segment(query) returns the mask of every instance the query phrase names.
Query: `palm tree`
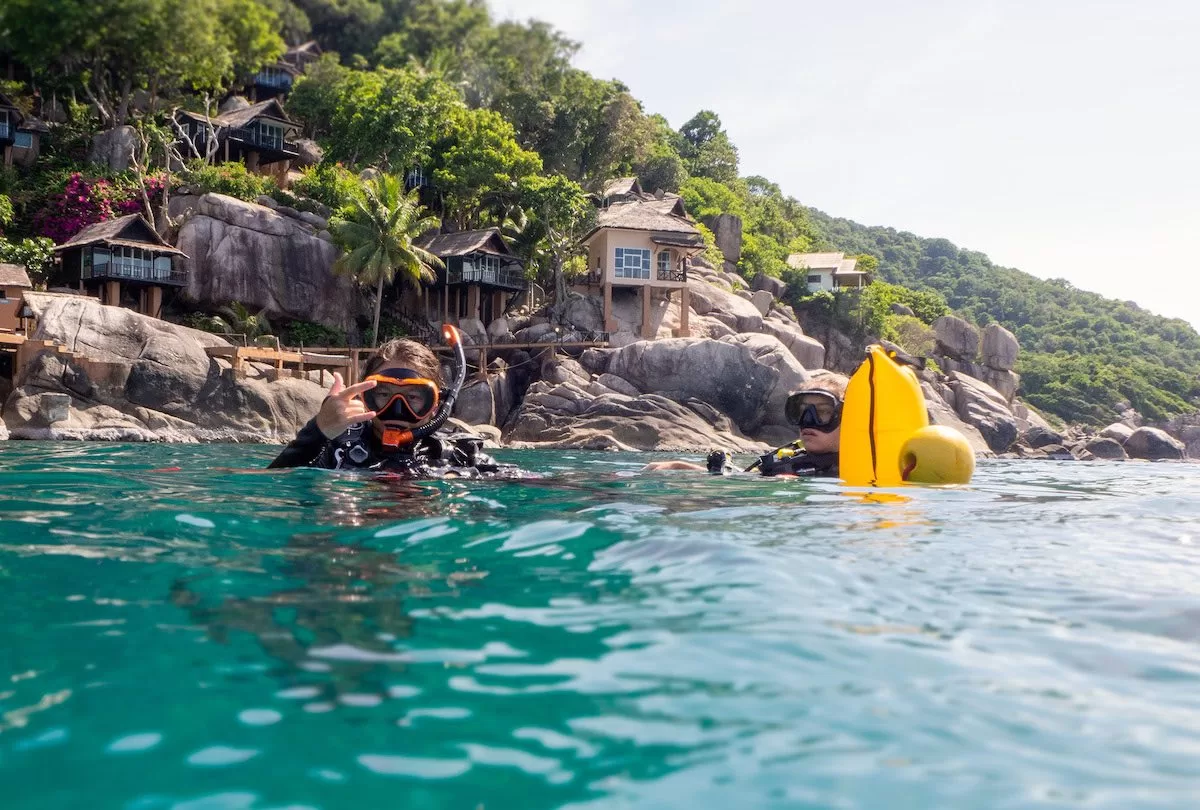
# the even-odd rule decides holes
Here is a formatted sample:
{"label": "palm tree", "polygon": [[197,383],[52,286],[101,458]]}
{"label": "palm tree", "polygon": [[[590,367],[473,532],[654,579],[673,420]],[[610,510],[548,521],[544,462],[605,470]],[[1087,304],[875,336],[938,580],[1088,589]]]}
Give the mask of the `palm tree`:
{"label": "palm tree", "polygon": [[376,287],[373,335],[374,346],[378,345],[382,296],[385,285],[393,282],[397,275],[420,294],[422,281],[432,280],[434,268],[443,268],[442,260],[412,243],[414,238],[441,225],[437,217],[425,216],[425,210],[420,204],[417,189],[405,195],[402,180],[396,176],[379,174],[363,182],[360,194],[330,222],[330,231],[344,252],[335,265],[335,270],[353,276],[359,283]]}

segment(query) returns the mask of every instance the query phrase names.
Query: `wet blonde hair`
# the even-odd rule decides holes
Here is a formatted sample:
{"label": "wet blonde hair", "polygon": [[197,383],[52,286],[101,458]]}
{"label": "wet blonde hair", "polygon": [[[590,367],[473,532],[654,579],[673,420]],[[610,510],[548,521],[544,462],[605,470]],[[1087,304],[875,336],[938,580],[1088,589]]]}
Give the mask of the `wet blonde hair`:
{"label": "wet blonde hair", "polygon": [[390,340],[377,350],[375,355],[366,361],[363,367],[363,378],[388,368],[408,368],[417,372],[423,377],[441,385],[441,368],[436,356],[428,347],[416,341],[402,338]]}
{"label": "wet blonde hair", "polygon": [[843,375],[830,373],[814,377],[798,388],[796,393],[807,391],[820,390],[829,392],[835,395],[840,399],[844,399],[849,379]]}

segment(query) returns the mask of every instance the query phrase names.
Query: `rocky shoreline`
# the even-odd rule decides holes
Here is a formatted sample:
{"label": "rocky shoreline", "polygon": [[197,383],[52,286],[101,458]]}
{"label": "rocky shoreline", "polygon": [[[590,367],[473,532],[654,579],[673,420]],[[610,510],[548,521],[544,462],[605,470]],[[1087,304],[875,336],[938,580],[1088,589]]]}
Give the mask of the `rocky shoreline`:
{"label": "rocky shoreline", "polygon": [[[758,453],[793,440],[796,432],[781,420],[787,394],[814,376],[851,371],[858,359],[845,336],[828,335],[824,344],[807,334],[792,310],[777,300],[774,280],[764,279],[745,290],[742,278],[699,264],[689,276],[691,337],[673,337],[681,322],[678,301],[654,301],[655,340],[634,337],[642,312],[636,298],[613,297],[618,330],[610,335],[609,348],[543,350],[535,356],[505,343],[574,343],[603,328],[596,298],[575,294],[548,311],[463,325],[469,344],[487,342],[488,373],[465,386],[455,416],[496,442],[513,447],[700,452],[716,447],[740,453]],[[293,372],[249,361],[236,371],[219,349],[232,347],[223,338],[69,294],[29,293],[25,299],[37,320],[11,391],[1,391],[0,439],[282,443],[288,441],[318,408],[330,378],[317,372]],[[1013,335],[994,323],[980,332],[967,322],[947,315],[935,322],[934,365],[919,373],[932,422],[960,429],[980,457],[1066,460],[1183,459],[1200,457],[1200,422],[1184,419],[1167,426],[1141,426],[1136,414],[1099,432],[1055,427],[1015,396],[1021,382],[1014,370],[1019,347]],[[197,296],[221,298],[232,291],[212,286],[207,270],[230,242],[252,241],[267,267],[285,261],[279,243],[303,235],[324,245],[315,222],[298,225],[272,209],[206,195],[186,203],[194,209],[183,225],[196,264],[191,275]],[[268,294],[272,305],[282,311],[313,306],[325,271],[318,262],[303,275],[306,283]],[[237,291],[260,290],[248,265]]]}

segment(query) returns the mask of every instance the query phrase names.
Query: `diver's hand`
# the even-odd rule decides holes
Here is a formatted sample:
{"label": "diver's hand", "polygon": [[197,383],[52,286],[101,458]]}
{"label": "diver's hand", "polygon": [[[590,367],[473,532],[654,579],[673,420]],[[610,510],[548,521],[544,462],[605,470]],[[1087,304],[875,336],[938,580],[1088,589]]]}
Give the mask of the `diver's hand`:
{"label": "diver's hand", "polygon": [[369,410],[358,395],[374,387],[377,383],[372,379],[346,388],[340,373],[334,372],[334,381],[316,417],[317,426],[326,437],[332,440],[354,425],[371,420],[376,416],[375,412]]}

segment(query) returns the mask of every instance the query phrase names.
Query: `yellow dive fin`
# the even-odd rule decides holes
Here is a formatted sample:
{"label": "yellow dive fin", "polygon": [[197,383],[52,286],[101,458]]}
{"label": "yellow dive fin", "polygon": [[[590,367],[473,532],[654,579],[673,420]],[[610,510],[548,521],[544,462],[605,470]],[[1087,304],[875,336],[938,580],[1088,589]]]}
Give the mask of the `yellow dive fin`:
{"label": "yellow dive fin", "polygon": [[894,361],[882,346],[874,345],[868,348],[867,358],[850,379],[843,406],[839,459],[840,477],[852,486],[899,486],[903,484],[900,461],[901,451],[906,441],[918,430],[929,424],[923,393],[913,370]]}

